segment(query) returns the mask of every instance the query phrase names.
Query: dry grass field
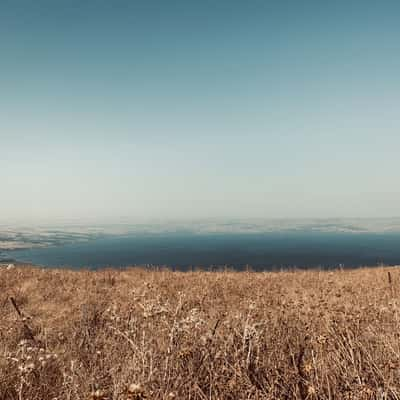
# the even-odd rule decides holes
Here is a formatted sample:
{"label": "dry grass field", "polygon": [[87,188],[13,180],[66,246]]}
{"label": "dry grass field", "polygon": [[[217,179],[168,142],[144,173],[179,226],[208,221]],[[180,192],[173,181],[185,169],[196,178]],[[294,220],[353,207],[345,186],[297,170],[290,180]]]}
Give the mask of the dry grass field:
{"label": "dry grass field", "polygon": [[241,272],[193,272],[185,273],[138,269],[97,271],[44,270],[37,268],[0,269],[0,400],[92,399],[318,399],[400,399],[400,271],[394,268],[383,268],[328,272],[308,271],[265,273]]}

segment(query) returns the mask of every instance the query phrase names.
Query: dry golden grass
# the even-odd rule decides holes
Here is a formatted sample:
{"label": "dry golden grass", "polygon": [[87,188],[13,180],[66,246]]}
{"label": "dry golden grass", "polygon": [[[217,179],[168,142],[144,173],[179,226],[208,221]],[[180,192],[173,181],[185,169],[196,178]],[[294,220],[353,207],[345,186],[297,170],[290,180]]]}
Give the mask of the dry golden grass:
{"label": "dry golden grass", "polygon": [[[328,272],[306,271],[274,273],[230,272],[195,272],[185,273],[138,269],[97,271],[98,272],[20,268],[0,271],[0,400],[71,399],[355,399],[400,399],[400,270],[383,268]],[[23,315],[22,320],[8,300],[14,298]],[[30,339],[29,329],[34,334],[34,340]]]}

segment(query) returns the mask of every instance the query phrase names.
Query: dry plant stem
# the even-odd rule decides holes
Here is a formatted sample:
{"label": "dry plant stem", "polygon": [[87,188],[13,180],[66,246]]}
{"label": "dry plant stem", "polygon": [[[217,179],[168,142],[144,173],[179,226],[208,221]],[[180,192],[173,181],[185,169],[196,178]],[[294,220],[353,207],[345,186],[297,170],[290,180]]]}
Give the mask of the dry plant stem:
{"label": "dry plant stem", "polygon": [[12,297],[8,298],[16,311],[23,325],[25,331],[30,340],[35,341],[35,338],[31,330],[24,320],[24,318],[14,298]]}

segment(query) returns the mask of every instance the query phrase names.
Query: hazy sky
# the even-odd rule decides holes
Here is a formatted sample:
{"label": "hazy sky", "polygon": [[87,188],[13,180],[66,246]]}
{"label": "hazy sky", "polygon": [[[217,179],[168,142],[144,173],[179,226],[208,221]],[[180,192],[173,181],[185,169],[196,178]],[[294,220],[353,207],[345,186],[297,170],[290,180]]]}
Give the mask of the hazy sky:
{"label": "hazy sky", "polygon": [[44,1],[1,0],[0,8],[0,220],[87,217],[98,219],[126,216],[132,218],[269,217],[368,217],[400,215],[400,1],[269,1],[265,0],[137,1]]}

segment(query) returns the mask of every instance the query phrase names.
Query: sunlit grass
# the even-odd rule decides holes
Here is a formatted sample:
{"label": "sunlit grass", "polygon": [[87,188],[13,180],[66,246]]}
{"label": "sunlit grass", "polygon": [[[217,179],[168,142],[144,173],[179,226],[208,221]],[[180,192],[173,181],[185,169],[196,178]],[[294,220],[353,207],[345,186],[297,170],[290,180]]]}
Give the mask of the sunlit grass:
{"label": "sunlit grass", "polygon": [[[308,271],[273,273],[231,272],[177,272],[138,269],[98,271],[45,270],[33,268],[0,269],[0,399],[292,399],[400,399],[400,273],[394,268],[383,268],[328,272]],[[11,295],[24,315],[18,316],[9,300]],[[23,323],[28,325],[35,339],[30,340]]]}

